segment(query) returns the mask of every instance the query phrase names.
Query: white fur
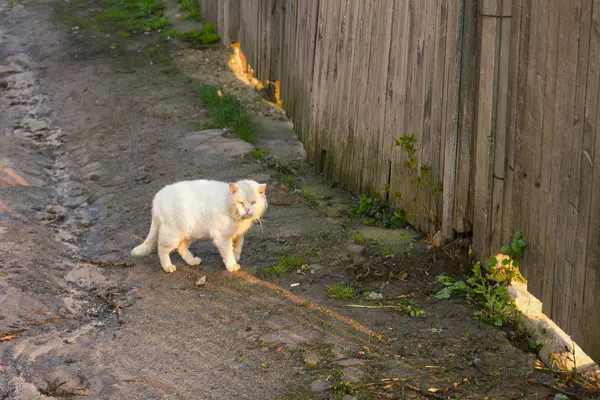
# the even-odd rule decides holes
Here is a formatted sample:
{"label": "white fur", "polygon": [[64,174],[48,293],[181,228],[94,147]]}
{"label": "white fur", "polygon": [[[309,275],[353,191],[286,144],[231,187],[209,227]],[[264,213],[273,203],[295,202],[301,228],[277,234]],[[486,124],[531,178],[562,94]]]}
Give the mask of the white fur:
{"label": "white fur", "polygon": [[157,193],[153,201],[151,227],[146,239],[143,243],[132,250],[132,256],[139,257],[148,255],[158,243],[158,253],[162,267],[166,273],[175,272],[176,268],[171,262],[170,254],[175,248],[188,265],[197,265],[201,263],[201,259],[193,255],[189,250],[189,245],[194,241],[205,238],[210,238],[218,249],[228,271],[232,272],[240,270],[239,262],[245,235],[255,221],[259,220],[266,210],[268,206],[265,193],[266,185],[250,180],[243,180],[233,183],[205,180],[194,181],[184,181],[166,186]]}

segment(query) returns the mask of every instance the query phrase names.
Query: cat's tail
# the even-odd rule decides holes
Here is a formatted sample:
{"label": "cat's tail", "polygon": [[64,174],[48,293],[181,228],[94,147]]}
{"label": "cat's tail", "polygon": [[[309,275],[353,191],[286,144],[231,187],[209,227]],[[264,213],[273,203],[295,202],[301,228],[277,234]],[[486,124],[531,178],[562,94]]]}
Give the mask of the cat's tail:
{"label": "cat's tail", "polygon": [[157,242],[158,232],[158,222],[157,218],[153,214],[151,224],[149,232],[144,242],[135,248],[131,251],[131,255],[135,257],[141,257],[149,254],[154,248]]}

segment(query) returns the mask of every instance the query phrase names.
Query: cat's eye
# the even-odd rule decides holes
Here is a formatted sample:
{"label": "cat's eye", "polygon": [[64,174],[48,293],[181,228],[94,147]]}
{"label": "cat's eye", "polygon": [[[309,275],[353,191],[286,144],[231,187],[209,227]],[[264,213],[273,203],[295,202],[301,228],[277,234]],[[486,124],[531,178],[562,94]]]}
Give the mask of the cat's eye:
{"label": "cat's eye", "polygon": [[251,204],[251,205],[255,205],[256,203],[256,201],[252,201]]}

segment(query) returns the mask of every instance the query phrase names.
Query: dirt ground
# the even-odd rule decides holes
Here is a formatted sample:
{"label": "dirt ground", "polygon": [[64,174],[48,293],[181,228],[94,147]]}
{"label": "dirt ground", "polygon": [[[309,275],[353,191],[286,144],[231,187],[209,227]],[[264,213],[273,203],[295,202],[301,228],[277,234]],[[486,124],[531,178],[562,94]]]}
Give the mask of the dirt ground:
{"label": "dirt ground", "polygon": [[[345,192],[311,174],[309,166],[294,159],[302,156],[302,147],[294,140],[283,112],[262,100],[262,94],[231,72],[236,61],[229,49],[192,50],[176,44],[164,49],[175,57],[168,65],[155,62],[147,49],[156,46],[152,35],[140,35],[115,49],[110,35],[86,33],[76,22],[85,19],[85,9],[98,6],[90,0],[73,11],[68,3],[38,0],[0,1],[0,337],[0,399],[78,398],[103,399],[223,399],[432,398],[553,399],[552,381],[536,372],[536,356],[516,346],[512,329],[500,330],[473,319],[473,308],[459,300],[436,301],[434,277],[442,271],[457,271],[465,266],[421,242],[412,231],[363,228],[337,215],[351,200]],[[262,227],[253,228],[246,241],[239,273],[227,273],[213,245],[202,242],[191,247],[204,260],[200,267],[189,267],[175,254],[176,274],[164,274],[155,255],[132,260],[128,253],[148,232],[152,197],[162,186],[180,180],[196,178],[231,180],[250,178],[268,183],[269,208]],[[196,132],[207,119],[193,86],[200,82],[214,83],[239,96],[256,122],[259,146],[283,154],[284,166],[278,170],[243,154],[249,146],[225,132],[216,132],[212,139]],[[337,283],[351,283],[362,292],[382,292],[384,300],[332,300],[323,289]],[[258,268],[292,256],[302,260],[305,271],[260,279],[255,274]],[[391,304],[400,297],[409,300],[426,314],[412,318],[404,312],[346,307],[350,305]],[[367,239],[363,247],[350,242],[347,235],[358,230]],[[208,277],[204,287],[194,285],[200,276]],[[296,191],[290,181],[305,189]]]}

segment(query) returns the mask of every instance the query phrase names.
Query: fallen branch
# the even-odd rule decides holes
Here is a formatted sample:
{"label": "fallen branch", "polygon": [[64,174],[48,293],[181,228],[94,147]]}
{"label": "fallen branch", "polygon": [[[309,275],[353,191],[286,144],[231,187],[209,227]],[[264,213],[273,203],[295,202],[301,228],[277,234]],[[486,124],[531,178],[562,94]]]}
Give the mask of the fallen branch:
{"label": "fallen branch", "polygon": [[369,301],[390,301],[417,297],[417,295],[413,292],[405,295],[401,295],[393,297],[372,298],[364,298],[364,300]]}
{"label": "fallen branch", "polygon": [[14,339],[21,337],[21,334],[19,333],[8,333],[10,334],[6,334],[2,337],[0,337],[0,342],[8,341]]}
{"label": "fallen branch", "polygon": [[349,304],[344,306],[354,308],[377,309],[393,309],[400,310],[401,312],[402,308],[400,306],[384,305],[375,306],[367,305],[366,305]]}
{"label": "fallen branch", "polygon": [[433,375],[436,371],[432,371],[421,375],[401,378],[383,378],[378,381],[374,382],[370,382],[364,383],[355,387],[356,389],[370,387],[383,385],[384,386],[389,385],[395,383],[403,383],[409,380],[414,380],[423,378],[427,376]]}
{"label": "fallen branch", "polygon": [[408,384],[403,387],[416,392],[422,395],[422,396],[429,397],[437,399],[444,399],[444,397],[437,394],[433,392],[426,391],[414,386]]}
{"label": "fallen branch", "polygon": [[583,400],[584,398],[572,391],[565,390],[553,384],[539,380],[535,379],[527,379],[527,382],[531,384],[536,384],[541,385],[554,390],[565,395],[570,396],[573,398]]}

